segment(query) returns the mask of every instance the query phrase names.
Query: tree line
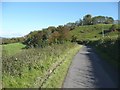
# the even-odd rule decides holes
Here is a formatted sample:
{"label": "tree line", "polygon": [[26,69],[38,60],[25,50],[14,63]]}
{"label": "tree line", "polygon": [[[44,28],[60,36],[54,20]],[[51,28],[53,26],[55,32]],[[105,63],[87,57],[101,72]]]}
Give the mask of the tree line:
{"label": "tree line", "polygon": [[65,25],[68,26],[69,26],[73,28],[76,26],[90,25],[101,24],[113,24],[114,23],[114,19],[112,17],[104,16],[98,16],[92,17],[92,15],[88,14],[84,16],[83,19],[80,19],[75,22],[70,22]]}
{"label": "tree line", "polygon": [[2,40],[2,44],[6,44],[13,43],[21,42],[21,43],[26,39],[23,37],[11,38],[2,38],[1,36]]}
{"label": "tree line", "polygon": [[103,24],[113,24],[114,20],[112,17],[98,16],[92,17],[92,15],[88,14],[84,16],[83,19],[81,19],[75,22],[70,22],[64,25],[61,25],[57,27],[52,26],[45,29],[44,29],[37,31],[30,32],[29,34],[23,37],[17,38],[3,38],[3,40],[2,44],[6,44],[10,43],[21,42],[25,44],[29,47],[43,47],[47,45],[50,45],[55,43],[57,44],[61,44],[67,41],[75,41],[76,38],[75,37],[70,35],[69,33],[71,32],[68,32],[72,30],[76,27],[79,26],[88,25]]}
{"label": "tree line", "polygon": [[69,35],[70,28],[66,26],[61,26],[55,27],[51,26],[53,27],[49,27],[40,31],[29,32],[31,33],[26,36],[26,40],[24,41],[24,45],[25,43],[28,47],[32,48],[33,47],[45,47],[46,45],[57,44],[61,44],[65,42],[70,40],[70,33]]}

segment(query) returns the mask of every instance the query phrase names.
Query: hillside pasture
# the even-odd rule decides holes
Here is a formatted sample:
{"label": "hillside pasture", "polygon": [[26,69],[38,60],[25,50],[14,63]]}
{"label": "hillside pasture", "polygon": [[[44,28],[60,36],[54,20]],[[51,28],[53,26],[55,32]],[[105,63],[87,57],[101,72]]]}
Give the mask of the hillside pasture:
{"label": "hillside pasture", "polygon": [[9,56],[10,54],[10,56],[15,54],[21,51],[22,51],[23,48],[25,48],[25,45],[21,43],[12,43],[10,44],[6,44],[2,45],[2,49],[3,55]]}
{"label": "hillside pasture", "polygon": [[113,36],[111,37],[117,37],[119,32],[117,31],[109,31],[109,28],[113,25],[111,24],[105,24],[107,25],[103,24],[99,24],[95,25],[89,25],[76,27],[75,29],[70,32],[72,37],[74,34],[77,38],[77,40],[97,40],[101,38],[103,38],[103,30],[104,32],[104,38],[109,37]]}

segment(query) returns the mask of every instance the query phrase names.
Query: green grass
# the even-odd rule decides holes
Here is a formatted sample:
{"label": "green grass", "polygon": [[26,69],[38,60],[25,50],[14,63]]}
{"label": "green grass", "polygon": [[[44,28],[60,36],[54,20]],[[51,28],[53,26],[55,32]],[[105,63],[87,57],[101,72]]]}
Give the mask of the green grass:
{"label": "green grass", "polygon": [[8,44],[2,45],[3,55],[5,55],[5,54],[9,56],[9,55],[13,55],[21,51],[23,47],[24,48],[26,46],[21,43],[11,43],[13,44]]}
{"label": "green grass", "polygon": [[[44,48],[39,48],[24,50],[12,56],[7,57],[3,57],[3,66],[2,70],[3,76],[3,87],[8,88],[26,88],[31,87],[39,87],[39,86],[41,82],[37,83],[38,86],[37,86],[36,85],[36,81],[38,78],[39,76],[40,80],[44,80],[43,79],[48,72],[48,71],[53,65],[54,64],[64,59],[66,54],[70,57],[66,57],[66,60],[69,60],[70,58],[71,57],[77,52],[79,45],[72,43],[67,43],[65,44],[61,44],[57,45],[57,44],[50,46],[48,46]],[[64,65],[67,67],[69,67],[69,64]],[[68,52],[71,52],[70,56],[69,56]],[[58,77],[56,76],[55,76],[56,78]],[[67,72],[62,72],[65,73]],[[64,77],[63,75],[62,77]],[[57,85],[59,85],[58,83]],[[62,66],[61,67],[62,69]],[[60,72],[61,74],[61,71]],[[62,81],[61,82],[62,84]]]}
{"label": "green grass", "polygon": [[67,54],[66,52],[66,56],[68,58],[65,58],[65,60],[52,74],[48,79],[43,85],[42,88],[62,88],[62,85],[64,81],[65,77],[67,73],[67,71],[74,56],[80,49],[82,46],[76,46],[76,47],[72,49],[70,51],[69,50]]}
{"label": "green grass", "polygon": [[[21,50],[26,46],[20,43],[14,43],[12,44],[3,45],[3,66],[2,70],[3,76],[3,87],[8,88],[17,88],[40,87],[41,83],[41,81],[43,81],[49,69],[51,69],[54,65],[55,64],[61,61],[66,58],[65,62],[60,65],[51,75],[48,79],[43,85],[42,87],[45,88],[56,88],[61,87],[62,83],[67,72],[69,66],[73,57],[80,48],[81,47],[77,44],[72,43],[60,44],[56,44],[49,46],[44,47],[46,48],[39,48],[27,49]],[[76,35],[78,40],[83,40],[90,41],[89,45],[91,45],[96,48],[96,51],[105,59],[109,61],[115,65],[118,63],[117,60],[118,55],[117,50],[118,47],[116,43],[114,42],[116,41],[118,36],[118,31],[106,33],[104,39],[106,39],[103,43],[101,40],[104,38],[102,38],[102,34],[100,34],[102,30],[100,29],[105,28],[103,29],[108,30],[111,25],[92,25],[88,26],[84,26],[76,27],[74,30],[70,31],[71,35]],[[112,39],[109,43],[108,37],[109,35]],[[113,42],[115,44],[110,44]],[[95,37],[96,35],[96,39]]]}
{"label": "green grass", "polygon": [[[87,43],[95,48],[98,54],[105,60],[109,63],[113,65],[114,66],[120,65],[119,63],[118,56],[119,55],[118,50],[118,43],[115,41],[118,41],[118,38],[120,34],[120,32],[116,30],[117,31],[115,31],[107,32],[111,26],[113,25],[111,24],[100,24],[96,25],[92,25],[82,26],[77,27],[69,33],[71,33],[71,35],[75,35],[77,38],[77,42],[80,43]],[[108,33],[105,33],[103,38],[102,34],[102,30],[103,30]],[[120,25],[117,25],[117,28],[120,28]]]}
{"label": "green grass", "polygon": [[[76,36],[78,40],[89,40],[98,39],[102,38],[102,33],[101,33],[103,28],[104,31],[109,30],[109,28],[113,25],[111,24],[105,24],[107,25],[103,24],[99,24],[97,25],[81,26],[77,27],[69,33],[71,33],[71,35],[75,35]],[[114,31],[116,32],[109,32],[105,34],[105,37],[111,36],[116,37],[118,33],[118,31]],[[96,35],[96,39],[95,37]]]}

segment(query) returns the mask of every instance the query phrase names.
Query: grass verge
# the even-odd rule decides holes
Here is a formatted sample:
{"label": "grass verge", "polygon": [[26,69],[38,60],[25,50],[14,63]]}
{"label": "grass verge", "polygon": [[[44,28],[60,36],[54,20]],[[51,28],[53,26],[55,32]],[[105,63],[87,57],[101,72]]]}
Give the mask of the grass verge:
{"label": "grass verge", "polygon": [[[67,54],[66,60],[69,61],[69,58],[72,58],[80,47],[78,44],[69,43],[65,43],[67,44],[54,45],[43,48],[39,48],[33,49],[23,50],[22,52],[15,54],[12,56],[3,57],[3,66],[2,70],[3,76],[2,82],[3,80],[3,88],[33,88],[34,86],[38,88],[41,82],[40,81],[36,83],[36,81],[39,77],[41,81],[45,76],[49,69],[54,66],[54,64],[64,59]],[[57,78],[57,77],[58,76],[54,77]],[[69,67],[67,64],[66,65]],[[70,54],[71,53],[73,54]]]}
{"label": "grass verge", "polygon": [[67,54],[66,52],[66,58],[63,58],[66,60],[57,68],[56,69],[48,79],[43,85],[42,88],[61,88],[62,86],[62,84],[66,75],[71,62],[75,54],[80,50],[81,46],[76,46],[76,47],[72,49],[69,51],[68,52]]}

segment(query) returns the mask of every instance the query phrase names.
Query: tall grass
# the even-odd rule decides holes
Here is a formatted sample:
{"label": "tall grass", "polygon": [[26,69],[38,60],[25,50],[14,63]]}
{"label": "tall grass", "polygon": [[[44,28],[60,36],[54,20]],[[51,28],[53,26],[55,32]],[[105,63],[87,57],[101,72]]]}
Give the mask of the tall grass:
{"label": "tall grass", "polygon": [[[35,87],[33,86],[37,84],[36,83],[37,77],[39,77],[41,81],[43,79],[45,75],[52,66],[57,62],[64,59],[66,54],[66,53],[71,52],[71,56],[72,58],[74,54],[75,53],[79,50],[79,45],[78,45],[71,43],[65,43],[67,44],[54,45],[48,46],[44,48],[39,48],[24,50],[23,51],[19,53],[14,55],[15,56],[4,56],[3,59],[3,65],[2,69],[3,75],[3,87],[8,88],[16,88],[31,87]],[[66,64],[66,68],[67,67],[70,65]],[[66,57],[66,61],[68,58],[70,57]],[[75,51],[73,52],[70,51],[73,50]],[[78,47],[77,48],[77,49],[74,48]],[[68,53],[67,55],[69,55]]]}
{"label": "tall grass", "polygon": [[48,79],[42,86],[42,88],[61,88],[64,81],[65,77],[67,73],[67,71],[69,67],[68,67],[70,64],[74,56],[79,50],[81,48],[80,44],[79,46],[75,46],[75,47],[70,49],[65,55],[67,57],[65,57],[63,62],[58,68],[54,70],[52,74]]}

